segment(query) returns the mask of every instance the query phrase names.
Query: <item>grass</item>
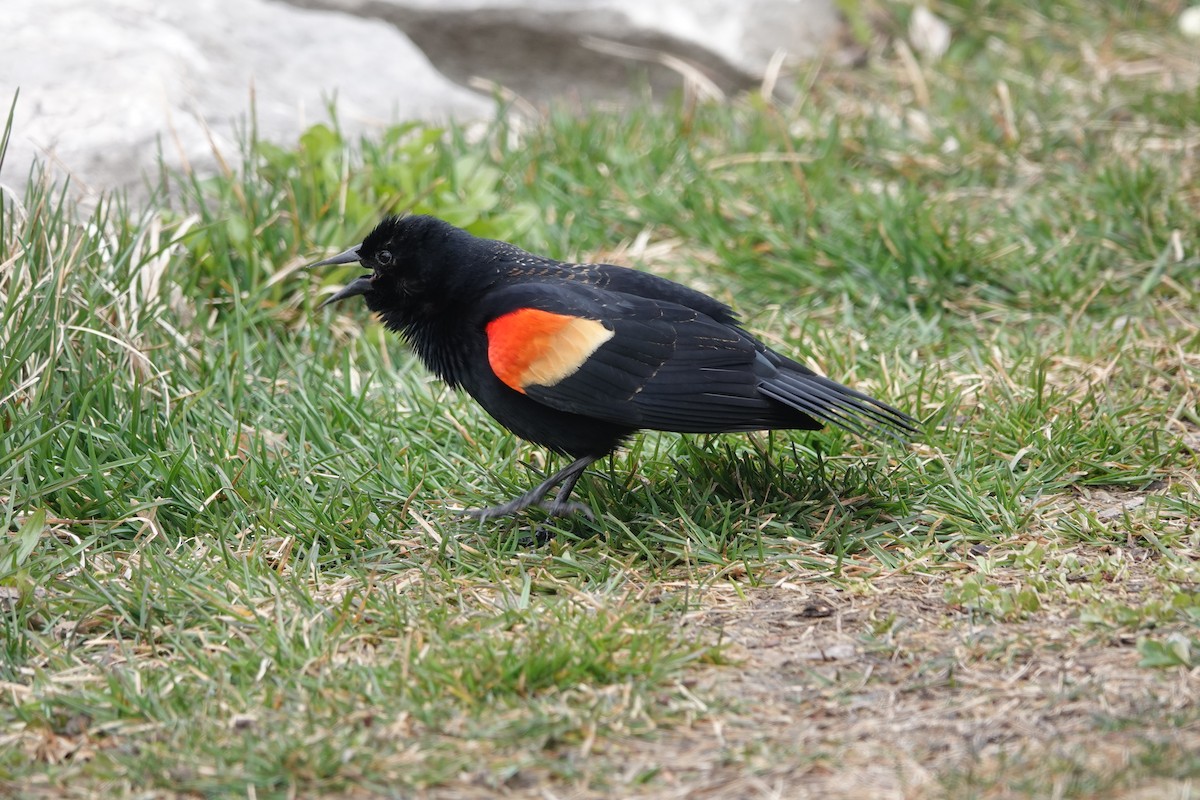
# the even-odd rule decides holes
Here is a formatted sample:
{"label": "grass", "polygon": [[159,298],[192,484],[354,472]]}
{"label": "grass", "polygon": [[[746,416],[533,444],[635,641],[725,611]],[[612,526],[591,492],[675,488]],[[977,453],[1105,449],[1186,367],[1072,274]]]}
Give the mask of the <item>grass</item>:
{"label": "grass", "polygon": [[[1200,662],[1200,296],[1199,61],[1172,29],[1178,2],[1024,4],[982,1],[932,4],[956,28],[953,48],[937,65],[910,61],[889,42],[905,28],[908,6],[886,3],[865,8],[879,32],[865,69],[815,68],[782,100],[753,95],[697,106],[672,102],[451,130],[405,125],[361,144],[319,125],[287,149],[250,139],[237,168],[211,178],[176,173],[145,208],[109,196],[86,213],[38,178],[0,202],[0,791],[22,796],[511,796],[1186,797],[1200,775],[1196,675]],[[423,211],[557,258],[625,262],[691,283],[733,303],[768,342],[925,419],[924,436],[907,446],[859,441],[838,431],[688,438],[650,432],[588,474],[577,491],[599,520],[467,522],[452,509],[506,499],[552,467],[543,452],[510,438],[473,404],[438,385],[358,307],[316,308],[348,272],[309,275],[301,265],[357,241],[382,212]],[[554,538],[529,543],[543,524]]]}

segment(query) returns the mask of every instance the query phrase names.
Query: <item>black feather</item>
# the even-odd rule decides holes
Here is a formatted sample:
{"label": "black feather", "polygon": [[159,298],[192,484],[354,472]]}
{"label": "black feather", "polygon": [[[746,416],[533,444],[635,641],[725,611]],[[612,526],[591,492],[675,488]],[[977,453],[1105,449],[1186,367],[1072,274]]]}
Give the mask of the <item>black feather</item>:
{"label": "black feather", "polygon": [[[690,433],[819,428],[828,423],[858,434],[880,432],[900,438],[916,432],[915,420],[889,405],[823,376],[772,350],[742,329],[730,307],[700,292],[650,274],[606,264],[567,264],[530,254],[510,244],[477,238],[432,217],[385,218],[357,249],[362,266],[370,270],[369,289],[359,292],[387,326],[403,334],[429,368],[452,386],[463,387],[493,416],[517,435],[579,458],[572,466],[526,496],[482,513],[509,513],[541,500],[554,482],[562,482],[565,496],[589,461],[614,450],[629,434],[644,428]],[[522,308],[596,321],[613,333],[570,374],[549,385],[508,386],[493,370],[489,358],[488,323]],[[569,505],[561,494],[554,502],[559,511]]]}

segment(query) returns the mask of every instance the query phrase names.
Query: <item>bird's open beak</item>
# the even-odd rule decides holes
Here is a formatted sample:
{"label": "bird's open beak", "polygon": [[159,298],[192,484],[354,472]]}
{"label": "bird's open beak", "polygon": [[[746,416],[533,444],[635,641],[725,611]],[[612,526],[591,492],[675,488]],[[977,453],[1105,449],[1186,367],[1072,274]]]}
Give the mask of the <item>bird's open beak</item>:
{"label": "bird's open beak", "polygon": [[362,276],[349,283],[340,290],[325,300],[318,308],[323,308],[329,305],[350,297],[367,293],[373,289],[370,276]]}
{"label": "bird's open beak", "polygon": [[[347,298],[367,293],[373,288],[369,276],[363,276],[356,279],[325,300],[318,308],[322,308]],[[343,252],[324,260],[308,265],[307,269],[325,266],[342,265],[360,262],[359,252],[361,245],[357,245]]]}
{"label": "bird's open beak", "polygon": [[329,258],[306,266],[306,269],[310,269],[323,266],[342,265],[360,261],[359,252],[361,245],[356,246]]}

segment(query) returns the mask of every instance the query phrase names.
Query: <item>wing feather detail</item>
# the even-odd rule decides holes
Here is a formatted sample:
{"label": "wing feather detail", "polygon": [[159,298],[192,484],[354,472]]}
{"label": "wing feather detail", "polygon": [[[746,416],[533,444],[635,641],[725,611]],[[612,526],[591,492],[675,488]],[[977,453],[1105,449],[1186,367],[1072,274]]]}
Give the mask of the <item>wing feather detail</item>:
{"label": "wing feather detail", "polygon": [[488,339],[488,359],[494,373],[511,388],[524,394],[529,386],[553,386],[579,370],[595,350],[613,337],[614,331],[597,320],[529,308],[521,308],[494,319],[486,327]]}
{"label": "wing feather detail", "polygon": [[830,424],[860,435],[880,431],[899,436],[914,431],[912,418],[879,401],[822,376],[773,351],[730,322],[720,321],[699,311],[663,299],[640,297],[577,283],[516,286],[497,297],[493,320],[487,326],[489,360],[494,372],[506,385],[553,409],[625,426],[689,433],[734,432],[784,428],[815,429]]}

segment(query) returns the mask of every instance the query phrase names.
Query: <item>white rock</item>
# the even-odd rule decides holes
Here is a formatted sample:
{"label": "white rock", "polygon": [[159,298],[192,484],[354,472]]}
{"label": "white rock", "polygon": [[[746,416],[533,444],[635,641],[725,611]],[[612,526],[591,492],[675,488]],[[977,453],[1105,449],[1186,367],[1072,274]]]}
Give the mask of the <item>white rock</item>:
{"label": "white rock", "polygon": [[937,61],[947,52],[951,43],[951,30],[949,25],[922,5],[918,5],[913,11],[909,24],[909,40],[914,50],[929,61]]}
{"label": "white rock", "polygon": [[1184,10],[1180,15],[1178,24],[1181,32],[1186,36],[1190,38],[1200,38],[1200,6],[1193,6]]}
{"label": "white rock", "polygon": [[[827,52],[843,28],[834,0],[290,0],[308,7],[320,7],[387,19],[403,29],[444,73],[462,82],[475,75],[494,80],[536,100],[571,92],[584,97],[628,91],[630,63],[593,53],[579,43],[586,37],[595,37],[668,53],[699,65],[719,85],[727,89],[745,87],[759,81],[776,50],[783,49],[795,59],[809,59]],[[666,76],[677,86],[678,76]]]}
{"label": "white rock", "polygon": [[[347,134],[406,119],[479,118],[494,114],[492,99],[464,88],[475,75],[539,102],[566,96],[584,102],[628,99],[635,73],[646,73],[655,90],[674,91],[683,85],[678,66],[661,63],[675,57],[696,66],[708,84],[725,93],[757,85],[777,50],[805,59],[830,50],[842,28],[834,0],[294,0],[291,4],[261,0],[0,0],[0,104],[20,88],[14,132],[0,182],[16,189],[25,181],[33,157],[41,156],[57,176],[68,174],[77,188],[132,188],[157,164],[159,149],[168,163],[211,169],[214,145],[235,165],[239,126],[245,126],[253,93],[260,137],[287,143],[310,124],[327,119],[326,104],[333,99],[339,121]],[[639,48],[641,61],[601,51],[597,38]]]}
{"label": "white rock", "polygon": [[246,124],[252,92],[261,137],[288,141],[310,124],[327,120],[326,104],[334,98],[339,120],[347,133],[412,117],[485,116],[492,114],[492,101],[455,85],[437,72],[410,41],[388,24],[326,12],[301,10],[260,0],[194,0],[162,3],[155,0],[5,0],[5,25],[0,28],[0,49],[5,55],[0,77],[0,98],[7,104],[20,88],[10,149],[0,173],[0,182],[16,188],[25,182],[33,156],[40,156],[57,176],[70,175],[77,188],[137,188],[145,171],[155,168],[159,147],[168,163],[211,164],[214,144],[236,165],[238,129]]}

